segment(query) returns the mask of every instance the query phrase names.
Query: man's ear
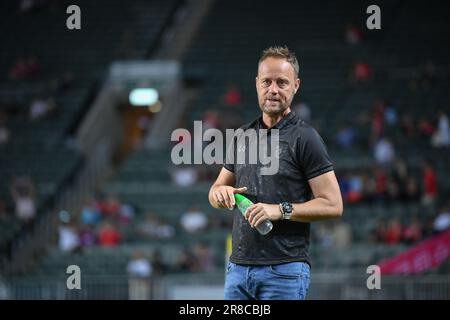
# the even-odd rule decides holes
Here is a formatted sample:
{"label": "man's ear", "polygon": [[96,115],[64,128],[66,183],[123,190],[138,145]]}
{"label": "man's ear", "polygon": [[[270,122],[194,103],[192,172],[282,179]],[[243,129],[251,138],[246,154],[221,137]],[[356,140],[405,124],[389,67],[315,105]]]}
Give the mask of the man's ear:
{"label": "man's ear", "polygon": [[299,78],[297,78],[295,82],[295,93],[297,92],[300,87],[301,82]]}
{"label": "man's ear", "polygon": [[255,83],[257,89],[258,86],[258,77],[255,77]]}

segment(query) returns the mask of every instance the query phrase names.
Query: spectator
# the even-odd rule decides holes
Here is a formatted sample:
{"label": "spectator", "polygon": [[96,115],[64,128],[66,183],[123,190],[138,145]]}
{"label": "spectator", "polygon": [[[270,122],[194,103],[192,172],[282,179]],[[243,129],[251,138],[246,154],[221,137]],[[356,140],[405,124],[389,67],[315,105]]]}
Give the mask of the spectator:
{"label": "spectator", "polygon": [[44,118],[49,114],[55,111],[56,110],[56,106],[55,102],[53,98],[50,98],[46,99],[35,99],[32,103],[29,110],[29,117],[31,121],[39,120]]}
{"label": "spectator", "polygon": [[357,174],[350,174],[349,179],[349,187],[348,198],[347,198],[349,203],[356,203],[362,200],[363,192],[363,180],[361,176]]}
{"label": "spectator", "polygon": [[378,164],[385,166],[389,166],[393,161],[395,157],[395,153],[394,148],[390,140],[386,138],[381,138],[375,146],[374,155],[375,153],[375,159]]}
{"label": "spectator", "polygon": [[371,79],[373,75],[373,70],[371,66],[366,62],[360,61],[356,61],[353,65],[351,77],[351,80],[356,83],[364,83]]}
{"label": "spectator", "polygon": [[143,253],[139,251],[135,251],[132,258],[127,265],[127,272],[129,276],[129,300],[148,300],[150,297],[150,285],[149,278],[151,277],[153,270],[152,266],[149,260],[145,257]]}
{"label": "spectator", "polygon": [[215,111],[208,110],[210,111],[206,111],[203,117],[203,130],[205,131],[209,129],[219,129],[221,126],[220,122],[220,118],[219,114]]}
{"label": "spectator", "polygon": [[127,272],[130,277],[137,278],[149,278],[152,274],[153,269],[151,264],[150,262],[141,251],[135,251],[131,260],[128,262],[127,267]]}
{"label": "spectator", "polygon": [[378,139],[382,137],[384,131],[385,113],[385,103],[384,101],[380,99],[376,99],[373,106],[372,118],[371,137],[371,142],[373,141],[377,141]]}
{"label": "spectator", "polygon": [[349,247],[352,241],[352,232],[350,224],[341,221],[339,222],[332,221],[335,222],[332,230],[333,234],[333,238],[334,246],[339,249],[345,248]]}
{"label": "spectator", "polygon": [[447,114],[441,111],[439,115],[439,119],[438,126],[436,131],[432,137],[432,144],[433,146],[438,148],[443,147],[450,147],[450,128],[448,119]]}
{"label": "spectator", "polygon": [[422,204],[427,207],[433,206],[437,197],[438,192],[437,179],[437,175],[435,170],[429,160],[425,160],[422,166],[423,174],[422,178],[423,186]]}
{"label": "spectator", "polygon": [[10,79],[18,80],[21,79],[25,79],[35,75],[39,73],[40,67],[39,62],[35,56],[30,56],[25,58],[23,57],[19,57],[16,61],[14,65],[10,70],[9,75]]}
{"label": "spectator", "polygon": [[183,214],[180,221],[182,228],[188,233],[195,233],[203,230],[207,227],[208,223],[208,218],[198,207],[194,206],[190,208],[189,207],[188,211]]}
{"label": "spectator", "polygon": [[82,209],[80,216],[82,224],[94,226],[98,224],[98,223],[101,219],[101,215],[99,211],[97,210],[94,199],[91,199],[86,203]]}
{"label": "spectator", "polygon": [[110,193],[107,197],[106,201],[102,203],[102,213],[105,217],[118,218],[119,215],[121,210],[122,206],[120,202],[117,198],[117,197],[111,194]]}
{"label": "spectator", "polygon": [[122,237],[121,233],[114,227],[114,225],[108,222],[104,222],[102,226],[100,228],[98,236],[100,246],[110,247],[114,247],[118,245],[119,245],[120,241],[121,241]]}
{"label": "spectator", "polygon": [[135,208],[130,204],[122,204],[120,208],[120,209],[119,213],[117,217],[118,222],[122,225],[129,225],[132,221],[135,215]]}
{"label": "spectator", "polygon": [[395,108],[395,107],[390,104],[386,104],[386,106],[384,112],[384,119],[386,123],[390,126],[393,126],[397,124],[397,112]]}
{"label": "spectator", "polygon": [[334,240],[333,238],[332,229],[330,224],[326,222],[319,224],[315,229],[315,233],[317,241],[319,245],[320,246],[324,248],[331,248],[333,245]]}
{"label": "spectator", "polygon": [[408,244],[412,244],[416,243],[422,239],[422,226],[417,216],[414,216],[411,220],[409,225],[404,228],[403,233],[403,241]]}
{"label": "spectator", "polygon": [[172,175],[172,179],[174,183],[178,186],[183,187],[189,187],[193,185],[197,182],[198,178],[198,173],[196,169],[194,167],[190,166],[186,166],[180,165],[175,168],[175,169],[171,171]]}
{"label": "spectator", "polygon": [[230,106],[235,106],[241,104],[242,100],[242,98],[235,84],[230,84],[227,89],[227,91],[224,96],[224,99],[225,105]]}
{"label": "spectator", "polygon": [[345,33],[345,36],[347,43],[352,45],[359,44],[361,41],[363,37],[363,35],[362,30],[358,27],[354,25],[347,25]]}
{"label": "spectator", "polygon": [[29,177],[17,177],[13,179],[11,187],[11,195],[14,200],[15,204],[15,212],[17,217],[25,222],[29,222],[34,219],[36,213],[36,209],[35,202],[36,196],[35,187],[32,181]]}
{"label": "spectator", "polygon": [[403,233],[402,227],[399,219],[397,218],[392,218],[388,223],[385,236],[385,242],[390,245],[395,245],[400,243]]}
{"label": "spectator", "polygon": [[60,250],[66,252],[73,252],[79,249],[80,247],[80,238],[79,238],[77,230],[74,224],[70,222],[65,222],[67,223],[61,223],[58,230],[59,232],[59,238],[58,242]]}
{"label": "spectator", "polygon": [[435,129],[433,125],[429,120],[424,117],[423,117],[419,119],[418,127],[419,131],[422,136],[426,138],[432,137],[435,131]]}
{"label": "spectator", "polygon": [[301,119],[307,122],[310,122],[311,120],[311,109],[308,104],[305,103],[305,102],[301,102],[293,106],[293,111],[296,112]]}
{"label": "spectator", "polygon": [[91,247],[97,244],[97,237],[92,227],[93,226],[87,225],[81,231],[79,235],[79,239],[81,247],[83,248],[87,247]]}
{"label": "spectator", "polygon": [[347,125],[342,126],[339,130],[337,134],[336,140],[338,145],[342,148],[344,149],[348,149],[352,147],[356,136],[356,133],[354,128],[347,124]]}
{"label": "spectator", "polygon": [[444,206],[440,209],[439,213],[433,222],[433,232],[435,233],[439,233],[444,231],[450,228],[450,211],[448,207]]}

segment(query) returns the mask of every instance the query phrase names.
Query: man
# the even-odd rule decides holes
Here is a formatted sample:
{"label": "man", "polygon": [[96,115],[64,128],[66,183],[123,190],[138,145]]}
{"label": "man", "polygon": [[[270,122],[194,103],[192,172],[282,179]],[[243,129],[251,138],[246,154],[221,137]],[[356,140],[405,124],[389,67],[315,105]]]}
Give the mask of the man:
{"label": "man", "polygon": [[[298,76],[299,68],[296,57],[288,48],[270,47],[262,53],[259,63],[256,84],[259,105],[263,115],[242,129],[268,129],[267,135],[274,129],[279,129],[279,168],[277,173],[272,175],[260,175],[261,164],[243,164],[226,162],[209,193],[210,204],[215,208],[223,208],[232,209],[235,205],[234,194],[242,193],[255,203],[247,210],[245,217],[239,213],[235,213],[234,217],[232,237],[232,252],[228,266],[225,284],[225,299],[305,299],[309,284],[309,276],[310,264],[308,256],[310,229],[310,222],[340,217],[343,210],[342,200],[338,184],[325,145],[316,131],[298,117],[290,108],[292,100],[300,85]],[[269,218],[273,223],[273,230],[265,236],[259,234],[254,227]]]}

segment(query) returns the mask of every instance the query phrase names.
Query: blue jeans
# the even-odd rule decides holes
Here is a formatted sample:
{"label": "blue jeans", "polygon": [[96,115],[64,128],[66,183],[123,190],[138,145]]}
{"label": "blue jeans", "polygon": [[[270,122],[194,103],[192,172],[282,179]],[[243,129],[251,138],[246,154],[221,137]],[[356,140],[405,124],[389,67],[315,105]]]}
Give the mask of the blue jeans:
{"label": "blue jeans", "polygon": [[254,265],[240,265],[229,262],[227,268],[224,295],[225,300],[305,300],[310,282],[310,268],[308,264],[303,262],[295,262],[273,265],[258,266]]}

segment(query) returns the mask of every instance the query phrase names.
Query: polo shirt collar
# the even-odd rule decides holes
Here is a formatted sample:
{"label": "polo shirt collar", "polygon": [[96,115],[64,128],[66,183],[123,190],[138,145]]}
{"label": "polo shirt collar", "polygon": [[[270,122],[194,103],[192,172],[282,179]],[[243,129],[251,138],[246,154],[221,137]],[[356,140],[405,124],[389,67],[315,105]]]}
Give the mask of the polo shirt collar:
{"label": "polo shirt collar", "polygon": [[[275,129],[281,129],[284,127],[295,118],[296,115],[294,111],[291,111],[282,119],[272,127],[268,130]],[[257,128],[260,129],[265,128],[263,123],[262,116],[260,116],[258,120],[258,123]]]}

